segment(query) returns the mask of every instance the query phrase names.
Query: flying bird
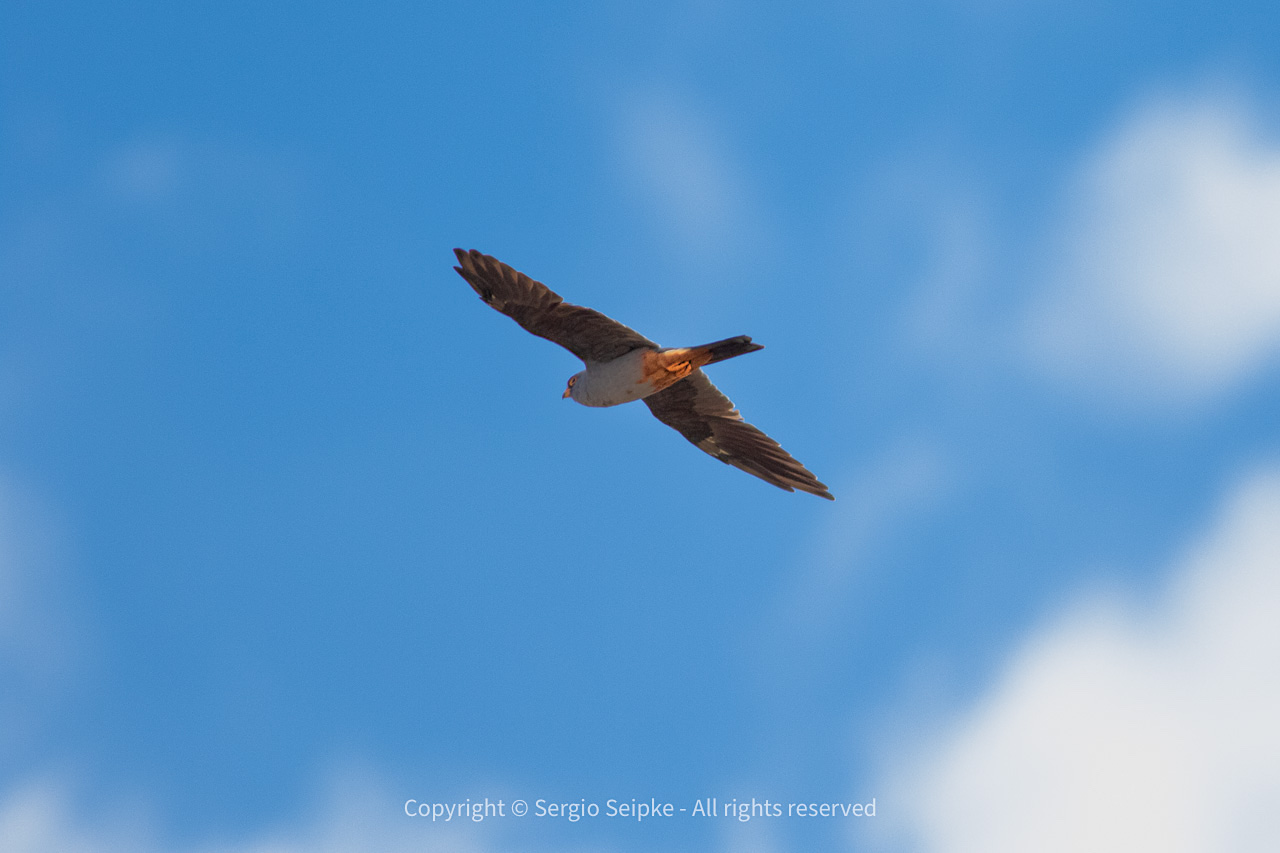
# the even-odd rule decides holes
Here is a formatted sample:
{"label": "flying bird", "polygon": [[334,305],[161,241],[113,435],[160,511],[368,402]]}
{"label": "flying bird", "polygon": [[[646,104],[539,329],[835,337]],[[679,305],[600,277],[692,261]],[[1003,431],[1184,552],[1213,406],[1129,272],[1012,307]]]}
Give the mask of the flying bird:
{"label": "flying bird", "polygon": [[710,382],[701,367],[764,348],[744,335],[694,347],[663,348],[633,330],[595,310],[567,303],[548,287],[492,257],[475,251],[454,250],[460,264],[454,267],[488,305],[510,317],[529,332],[564,347],[584,362],[586,368],[570,378],[562,396],[587,406],[608,407],[642,399],[656,417],[706,453],[786,491],[800,490],[834,501],[829,489],[771,438],[743,420],[731,402]]}

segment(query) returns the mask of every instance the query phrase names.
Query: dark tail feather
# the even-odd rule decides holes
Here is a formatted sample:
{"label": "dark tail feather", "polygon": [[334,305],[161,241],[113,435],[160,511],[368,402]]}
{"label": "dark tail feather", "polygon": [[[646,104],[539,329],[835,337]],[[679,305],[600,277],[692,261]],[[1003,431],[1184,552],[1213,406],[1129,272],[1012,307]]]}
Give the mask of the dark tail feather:
{"label": "dark tail feather", "polygon": [[694,349],[706,351],[711,356],[707,364],[711,364],[763,349],[763,345],[753,343],[749,336],[738,336],[731,338],[694,348]]}

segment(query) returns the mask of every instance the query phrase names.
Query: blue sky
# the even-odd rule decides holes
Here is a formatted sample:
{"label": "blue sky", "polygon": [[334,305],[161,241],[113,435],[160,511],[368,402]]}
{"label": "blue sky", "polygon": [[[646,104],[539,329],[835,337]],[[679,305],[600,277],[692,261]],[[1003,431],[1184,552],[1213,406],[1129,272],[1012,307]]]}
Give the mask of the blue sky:
{"label": "blue sky", "polygon": [[[27,851],[669,850],[1266,849],[1280,828],[1264,804],[1280,783],[1276,734],[1280,527],[1280,12],[1270,3],[937,2],[921,5],[685,3],[681,4],[77,5],[6,3],[0,14],[0,848]],[[590,411],[559,398],[578,361],[484,306],[452,270],[454,246],[480,249],[671,346],[749,333],[767,349],[711,368],[718,387],[834,490],[835,504],[777,490],[703,455],[637,405]],[[404,802],[567,800],[878,802],[874,819],[496,819],[447,825],[405,816]]]}

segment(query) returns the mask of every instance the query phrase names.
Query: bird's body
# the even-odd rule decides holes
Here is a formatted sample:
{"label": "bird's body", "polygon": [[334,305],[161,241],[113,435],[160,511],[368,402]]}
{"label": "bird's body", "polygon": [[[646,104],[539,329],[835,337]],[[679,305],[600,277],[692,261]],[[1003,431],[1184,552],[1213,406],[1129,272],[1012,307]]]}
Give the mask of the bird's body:
{"label": "bird's body", "polygon": [[489,305],[514,319],[526,330],[563,346],[584,361],[585,369],[571,377],[563,396],[592,407],[608,407],[643,399],[654,415],[705,452],[789,492],[797,489],[834,500],[827,487],[768,436],[744,421],[728,399],[718,391],[702,371],[701,367],[764,348],[744,335],[694,347],[663,348],[629,328],[589,308],[569,304],[544,285],[481,252],[455,249],[460,265],[454,268]]}
{"label": "bird's body", "polygon": [[575,375],[575,381],[569,386],[568,395],[577,402],[591,407],[608,407],[638,400],[664,390],[702,366],[764,348],[744,336],[695,347],[662,349],[638,348],[606,362],[586,362],[586,369]]}
{"label": "bird's body", "polygon": [[594,407],[608,407],[638,400],[660,390],[646,370],[647,357],[654,351],[646,349],[636,349],[610,361],[586,363],[586,368],[575,376],[575,382],[566,391],[570,398],[583,405]]}

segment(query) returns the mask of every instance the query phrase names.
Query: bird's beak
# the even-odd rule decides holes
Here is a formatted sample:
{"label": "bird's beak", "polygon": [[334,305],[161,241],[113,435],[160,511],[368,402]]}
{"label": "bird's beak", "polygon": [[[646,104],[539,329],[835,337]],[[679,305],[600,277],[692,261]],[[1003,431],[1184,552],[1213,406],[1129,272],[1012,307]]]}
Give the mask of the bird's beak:
{"label": "bird's beak", "polygon": [[562,399],[569,398],[571,394],[571,387],[567,387],[562,395]]}

